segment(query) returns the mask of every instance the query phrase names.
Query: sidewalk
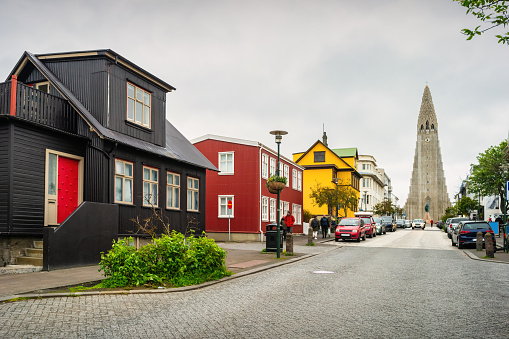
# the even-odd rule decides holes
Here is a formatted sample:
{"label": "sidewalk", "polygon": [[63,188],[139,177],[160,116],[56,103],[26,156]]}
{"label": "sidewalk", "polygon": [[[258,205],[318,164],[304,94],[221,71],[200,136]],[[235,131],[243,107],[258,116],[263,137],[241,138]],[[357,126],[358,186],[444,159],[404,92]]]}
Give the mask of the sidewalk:
{"label": "sidewalk", "polygon": [[485,261],[493,262],[498,263],[502,263],[509,264],[509,253],[505,253],[501,248],[498,248],[497,252],[495,252],[494,257],[496,258],[482,258],[487,255],[486,254],[485,248],[481,251],[477,251],[474,247],[473,249],[463,249],[464,253],[468,255],[471,259]]}
{"label": "sidewalk", "polygon": [[[297,261],[340,247],[330,245],[330,241],[334,241],[334,238],[319,239],[315,240],[315,246],[307,246],[307,236],[295,235],[294,240],[294,256],[286,256],[282,254],[280,259],[276,258],[276,252],[261,253],[266,244],[261,242],[243,243],[218,243],[219,246],[228,251],[226,262],[227,268],[235,274],[228,278],[234,278]],[[43,271],[27,273],[0,275],[0,301],[26,296],[26,292],[36,296],[48,295],[49,289],[68,286],[72,286],[103,280],[102,272],[98,271],[99,265],[84,267],[49,271]],[[210,283],[207,283],[197,286],[179,289],[185,289],[200,288]],[[157,292],[159,293],[163,290],[145,290],[141,293]],[[54,296],[61,296],[63,293],[50,293]],[[91,294],[95,292],[80,292],[84,294]],[[286,250],[286,244],[282,250]]]}

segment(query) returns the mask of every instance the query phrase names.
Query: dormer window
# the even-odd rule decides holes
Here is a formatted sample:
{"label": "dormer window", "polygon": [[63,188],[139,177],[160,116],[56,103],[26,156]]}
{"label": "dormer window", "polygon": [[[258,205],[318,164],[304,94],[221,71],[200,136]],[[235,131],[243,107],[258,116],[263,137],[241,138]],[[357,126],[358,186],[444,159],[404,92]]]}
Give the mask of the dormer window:
{"label": "dormer window", "polygon": [[43,82],[35,83],[35,88],[43,92],[48,93],[49,93],[49,83],[50,82],[47,81]]}
{"label": "dormer window", "polygon": [[136,124],[140,125],[144,127],[150,128],[151,116],[151,94],[148,92],[128,82],[127,87],[127,120]]}

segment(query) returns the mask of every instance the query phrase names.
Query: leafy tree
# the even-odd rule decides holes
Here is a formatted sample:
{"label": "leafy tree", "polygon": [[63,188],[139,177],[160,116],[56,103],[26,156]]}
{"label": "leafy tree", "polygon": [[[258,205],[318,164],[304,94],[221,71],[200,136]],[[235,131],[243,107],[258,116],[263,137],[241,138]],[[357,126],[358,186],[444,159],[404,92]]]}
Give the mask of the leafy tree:
{"label": "leafy tree", "polygon": [[403,208],[398,206],[394,206],[394,211],[396,215],[400,218],[403,218],[404,210]]}
{"label": "leafy tree", "polygon": [[386,215],[393,215],[395,211],[394,205],[388,200],[386,199],[381,202],[375,205],[373,209],[374,214],[381,215],[381,216]]}
{"label": "leafy tree", "polygon": [[[462,33],[467,36],[467,40],[471,40],[474,36],[483,34],[485,32],[493,28],[501,26],[505,28],[509,23],[509,15],[508,13],[509,1],[497,0],[452,0],[461,3],[459,4],[467,9],[467,14],[471,14],[475,16],[484,23],[487,22],[489,27],[482,29],[480,25],[473,29],[463,29]],[[498,43],[509,44],[509,32],[495,35],[498,39]]]}
{"label": "leafy tree", "polygon": [[456,209],[457,213],[465,216],[469,214],[471,210],[476,210],[479,208],[479,204],[474,200],[469,197],[464,196],[457,202],[455,206],[455,211]]}
{"label": "leafy tree", "polygon": [[446,222],[448,218],[452,218],[457,216],[458,214],[458,213],[455,206],[450,206],[445,209],[445,214],[446,215],[442,216],[441,221],[445,223]]}
{"label": "leafy tree", "polygon": [[[504,149],[507,145],[507,140],[503,140],[499,145],[490,147],[483,153],[481,153],[477,156],[478,164],[472,164],[472,172],[469,179],[468,191],[472,193],[478,193],[484,196],[496,195],[500,197],[500,201],[504,201],[505,193],[505,182],[509,179],[509,175],[506,173],[509,162],[504,159]],[[509,205],[507,200],[505,201],[505,210],[506,212]]]}
{"label": "leafy tree", "polygon": [[[315,187],[311,187],[311,192],[310,196],[314,201],[314,205],[322,206],[327,205],[329,215],[333,215],[333,211],[335,211],[337,216],[342,217],[346,216],[348,210],[352,210],[357,207],[358,199],[354,189],[350,185],[344,184],[339,184],[332,187],[325,187],[318,183]],[[340,213],[342,208],[344,212],[342,216]]]}

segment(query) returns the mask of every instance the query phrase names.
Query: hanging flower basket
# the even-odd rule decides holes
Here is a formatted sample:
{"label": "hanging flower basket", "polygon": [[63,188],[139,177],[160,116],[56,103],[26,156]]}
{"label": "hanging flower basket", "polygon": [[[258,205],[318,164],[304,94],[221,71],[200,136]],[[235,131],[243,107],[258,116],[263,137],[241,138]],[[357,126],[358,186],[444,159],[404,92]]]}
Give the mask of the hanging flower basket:
{"label": "hanging flower basket", "polygon": [[286,178],[283,177],[273,176],[268,179],[266,186],[267,186],[269,192],[273,194],[276,194],[281,191],[286,187]]}

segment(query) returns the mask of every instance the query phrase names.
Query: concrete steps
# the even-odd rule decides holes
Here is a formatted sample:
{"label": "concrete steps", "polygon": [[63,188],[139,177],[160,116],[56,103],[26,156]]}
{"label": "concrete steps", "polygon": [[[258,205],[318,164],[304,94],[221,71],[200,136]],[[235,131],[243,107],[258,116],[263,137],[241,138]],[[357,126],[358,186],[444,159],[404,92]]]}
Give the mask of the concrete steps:
{"label": "concrete steps", "polygon": [[17,266],[21,265],[24,266],[31,265],[29,266],[43,267],[43,241],[33,241],[33,248],[25,248],[25,256],[17,257],[16,260],[16,265],[12,266]]}

